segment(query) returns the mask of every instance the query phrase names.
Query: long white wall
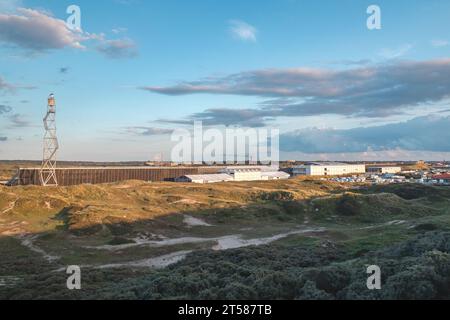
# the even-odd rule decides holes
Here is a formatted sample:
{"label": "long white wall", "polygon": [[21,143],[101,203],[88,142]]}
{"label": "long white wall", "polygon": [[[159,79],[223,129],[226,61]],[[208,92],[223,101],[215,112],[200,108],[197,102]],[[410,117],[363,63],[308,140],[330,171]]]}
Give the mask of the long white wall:
{"label": "long white wall", "polygon": [[349,164],[347,165],[308,165],[297,167],[299,168],[294,168],[294,175],[300,175],[323,176],[330,176],[352,174],[364,174],[366,171],[365,165],[361,165],[357,164],[353,165]]}

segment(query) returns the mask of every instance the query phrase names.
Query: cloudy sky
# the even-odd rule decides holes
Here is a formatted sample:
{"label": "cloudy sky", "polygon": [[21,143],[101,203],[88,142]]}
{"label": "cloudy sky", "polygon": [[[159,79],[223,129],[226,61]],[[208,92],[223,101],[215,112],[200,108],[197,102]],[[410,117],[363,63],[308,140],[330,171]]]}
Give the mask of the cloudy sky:
{"label": "cloudy sky", "polygon": [[[208,127],[233,126],[263,129],[276,128],[280,130],[281,157],[285,159],[324,160],[450,160],[450,2],[443,0],[398,0],[394,1],[336,0],[229,0],[225,1],[139,0],[57,0],[0,0],[0,159],[41,159],[42,122],[48,94],[55,93],[58,104],[57,123],[61,147],[59,158],[66,160],[145,160],[162,157],[168,159],[171,150],[170,135],[175,128],[191,128],[193,121],[201,121]],[[377,4],[381,8],[382,30],[367,30],[367,6]],[[81,10],[81,30],[67,29],[68,5],[77,4]]]}

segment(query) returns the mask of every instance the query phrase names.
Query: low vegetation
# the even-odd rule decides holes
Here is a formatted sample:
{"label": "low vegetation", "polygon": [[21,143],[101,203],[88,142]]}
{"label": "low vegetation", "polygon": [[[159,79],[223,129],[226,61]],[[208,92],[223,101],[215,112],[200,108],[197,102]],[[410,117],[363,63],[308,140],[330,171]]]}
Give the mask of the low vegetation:
{"label": "low vegetation", "polygon": [[[283,181],[197,185],[132,181],[103,185],[87,185],[46,189],[34,186],[9,188],[0,186],[0,298],[7,299],[303,299],[450,299],[450,188],[406,184],[382,186],[351,185],[304,179]],[[65,268],[72,263],[82,267],[82,291],[67,291]],[[366,265],[380,265],[382,272],[382,290],[369,291],[366,286]],[[182,257],[164,266],[159,258],[178,254]]]}

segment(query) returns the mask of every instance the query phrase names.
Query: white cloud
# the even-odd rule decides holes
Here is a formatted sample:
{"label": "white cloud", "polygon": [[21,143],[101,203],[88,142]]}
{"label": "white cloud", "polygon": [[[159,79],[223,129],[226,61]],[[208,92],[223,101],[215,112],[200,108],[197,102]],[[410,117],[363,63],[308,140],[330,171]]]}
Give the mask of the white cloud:
{"label": "white cloud", "polygon": [[16,10],[16,9],[22,6],[22,0],[1,0],[0,3],[0,12],[4,13],[17,11]]}
{"label": "white cloud", "polygon": [[368,127],[361,127],[343,130],[329,129],[322,129],[312,128],[299,130],[281,135],[280,140],[280,146],[283,151],[299,151],[307,153],[340,153],[395,150],[417,151],[450,152],[450,131],[446,129],[450,126],[450,116],[445,117],[441,117],[434,115],[422,116],[404,122]]}
{"label": "white cloud", "polygon": [[70,47],[78,49],[84,49],[83,41],[90,39],[89,35],[69,30],[66,26],[65,21],[53,17],[43,12],[31,9],[19,8],[16,14],[0,14],[0,41],[10,45],[34,51],[46,51],[52,49],[60,49],[66,47]]}
{"label": "white cloud", "polygon": [[167,95],[209,94],[250,96],[273,100],[265,101],[256,109],[245,108],[241,109],[213,108],[191,115],[191,120],[204,120],[213,125],[219,123],[258,126],[264,125],[268,120],[279,117],[298,117],[334,114],[346,116],[383,118],[428,106],[432,103],[446,102],[450,97],[450,58],[420,61],[393,61],[354,68],[338,69],[297,68],[281,69],[262,69],[206,78],[192,81],[183,81],[171,86],[145,86],[140,89]]}
{"label": "white cloud", "polygon": [[118,34],[125,33],[129,30],[127,28],[119,27],[117,28],[115,28],[111,30],[113,32],[111,33]]}
{"label": "white cloud", "polygon": [[386,59],[394,59],[399,58],[407,54],[413,47],[413,45],[409,44],[404,44],[396,48],[385,48],[380,51],[379,55]]}
{"label": "white cloud", "polygon": [[101,53],[105,56],[112,59],[129,58],[133,57],[137,55],[137,47],[134,41],[130,39],[124,38],[126,39],[110,40],[106,40],[102,41],[100,45],[97,47],[97,51]]}
{"label": "white cloud", "polygon": [[[116,59],[134,57],[137,53],[137,47],[134,41],[128,38],[118,39],[107,39],[104,33],[97,34],[85,32],[78,30],[70,30],[67,26],[65,21],[54,17],[50,13],[26,8],[18,8],[15,13],[0,13],[0,42],[10,47],[19,48],[34,53],[40,53],[52,50],[68,48],[81,49],[87,49],[87,44],[91,41],[96,45],[95,49],[106,57]],[[115,33],[125,32],[126,28],[119,28],[112,31]]]}
{"label": "white cloud", "polygon": [[255,27],[245,22],[237,20],[232,20],[229,22],[230,26],[230,31],[235,38],[244,41],[256,42],[257,38],[256,39],[257,30]]}
{"label": "white cloud", "polygon": [[9,119],[11,123],[9,127],[11,129],[15,128],[19,128],[32,127],[33,125],[26,117],[25,115],[19,114],[17,113],[10,116],[9,115]]}
{"label": "white cloud", "polygon": [[154,127],[140,126],[137,126],[133,127],[128,127],[126,128],[126,132],[134,135],[143,136],[149,136],[166,135],[170,134],[174,131],[171,129],[160,128]]}
{"label": "white cloud", "polygon": [[434,47],[442,47],[449,46],[450,44],[450,42],[447,40],[437,39],[435,39],[431,41],[431,45]]}
{"label": "white cloud", "polygon": [[375,151],[358,152],[350,153],[346,152],[342,153],[313,153],[315,154],[299,152],[280,152],[280,157],[282,160],[293,159],[300,159],[304,161],[416,161],[420,160],[431,161],[440,161],[450,158],[450,152],[415,151],[396,149],[395,150]]}

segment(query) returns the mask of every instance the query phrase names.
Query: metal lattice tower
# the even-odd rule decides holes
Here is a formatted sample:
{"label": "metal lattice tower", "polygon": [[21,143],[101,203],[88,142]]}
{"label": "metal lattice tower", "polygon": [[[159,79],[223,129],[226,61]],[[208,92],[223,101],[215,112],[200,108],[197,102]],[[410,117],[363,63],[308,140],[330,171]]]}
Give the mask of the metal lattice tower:
{"label": "metal lattice tower", "polygon": [[56,174],[56,153],[59,147],[59,146],[56,134],[56,124],[55,120],[56,110],[56,104],[55,99],[53,94],[51,94],[48,99],[47,113],[43,120],[45,129],[45,132],[43,144],[43,159],[42,166],[40,172],[40,181],[43,186],[57,186],[58,184]]}

